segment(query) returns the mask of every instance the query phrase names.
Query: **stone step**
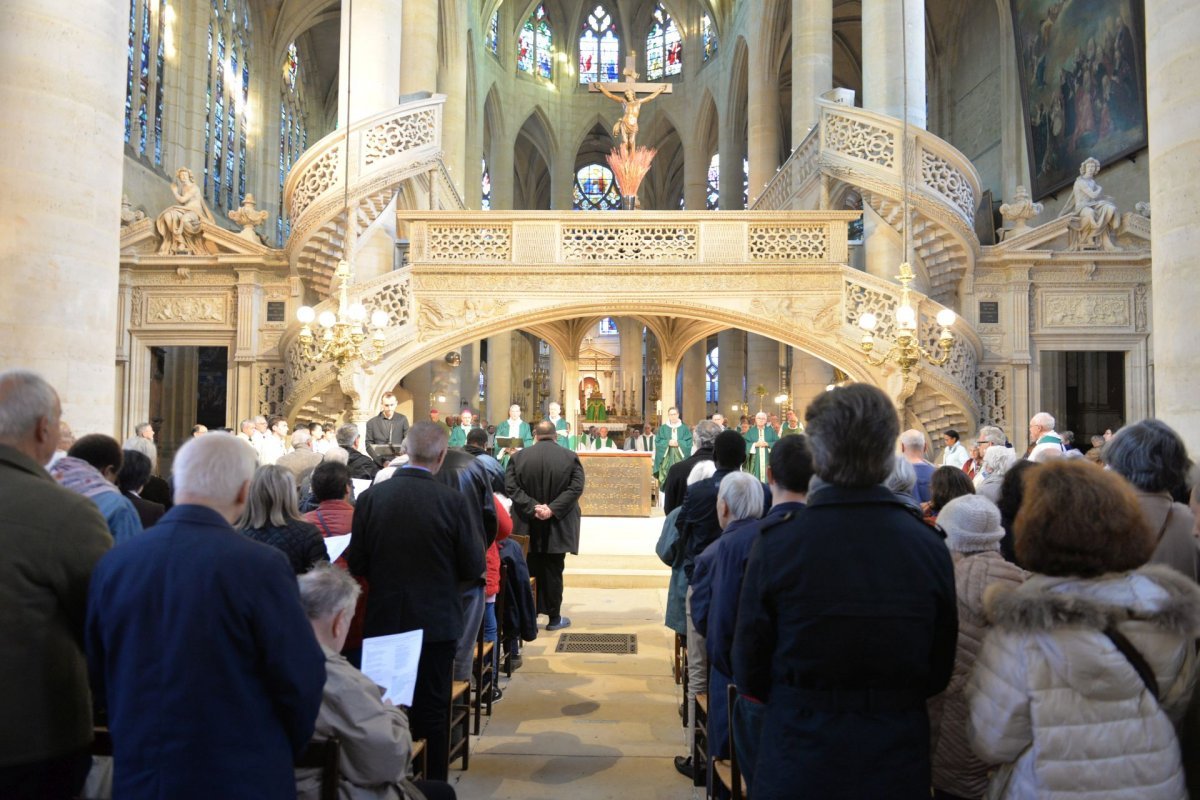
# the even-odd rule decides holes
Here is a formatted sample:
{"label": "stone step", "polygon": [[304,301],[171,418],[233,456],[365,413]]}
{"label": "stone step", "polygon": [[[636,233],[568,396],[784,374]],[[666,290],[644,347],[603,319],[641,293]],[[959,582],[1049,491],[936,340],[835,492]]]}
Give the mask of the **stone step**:
{"label": "stone step", "polygon": [[592,588],[666,588],[672,571],[652,553],[648,555],[633,555],[585,554],[567,557],[564,573],[564,586],[569,587]]}

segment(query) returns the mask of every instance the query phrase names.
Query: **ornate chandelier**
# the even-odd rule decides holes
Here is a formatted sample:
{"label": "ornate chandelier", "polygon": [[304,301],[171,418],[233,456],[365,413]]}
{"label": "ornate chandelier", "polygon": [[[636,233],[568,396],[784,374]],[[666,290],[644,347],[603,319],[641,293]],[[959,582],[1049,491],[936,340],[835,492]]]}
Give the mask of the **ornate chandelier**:
{"label": "ornate chandelier", "polygon": [[886,354],[875,359],[870,356],[875,344],[874,332],[880,322],[875,314],[868,312],[861,315],[858,323],[863,332],[861,346],[871,366],[880,366],[893,359],[906,377],[922,358],[937,366],[945,364],[949,358],[954,342],[954,336],[950,328],[956,320],[956,314],[950,309],[942,309],[936,316],[937,323],[942,328],[936,347],[936,355],[920,344],[917,313],[910,301],[909,286],[914,277],[910,264],[905,262],[900,265],[899,281],[902,287],[900,303],[895,312],[895,341]]}
{"label": "ornate chandelier", "polygon": [[[382,354],[389,317],[386,311],[378,309],[369,315],[372,348],[363,349],[368,334],[364,327],[368,320],[368,312],[361,303],[349,303],[348,290],[353,278],[353,269],[347,260],[340,260],[334,275],[338,282],[338,309],[336,313],[327,309],[318,316],[312,307],[303,306],[297,310],[297,318],[302,324],[299,340],[303,357],[309,361],[332,362],[340,373],[356,361],[376,362]],[[311,326],[315,320],[323,331],[318,340]]]}

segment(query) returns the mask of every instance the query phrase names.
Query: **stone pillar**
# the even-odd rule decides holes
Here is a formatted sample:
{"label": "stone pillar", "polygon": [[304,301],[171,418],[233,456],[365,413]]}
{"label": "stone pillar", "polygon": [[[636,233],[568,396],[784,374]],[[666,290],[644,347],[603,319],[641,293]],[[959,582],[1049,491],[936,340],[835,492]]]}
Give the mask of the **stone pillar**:
{"label": "stone pillar", "polygon": [[[925,0],[862,0],[863,108],[897,118],[904,118],[906,109],[909,124],[921,128],[926,128]],[[904,91],[907,73],[907,97]]]}
{"label": "stone pillar", "polygon": [[832,89],[833,0],[792,0],[792,134],[791,149],[797,148],[817,120],[815,101],[820,95]]}
{"label": "stone pillar", "polygon": [[694,426],[696,422],[707,417],[706,405],[705,358],[705,343],[701,340],[687,349],[681,360],[679,370],[683,377],[680,414],[687,423]]}
{"label": "stone pillar", "polygon": [[441,420],[445,421],[449,416],[458,413],[460,392],[459,369],[450,365],[442,358],[438,358],[431,362],[431,384],[430,391],[434,407],[439,410]]}
{"label": "stone pillar", "polygon": [[512,210],[515,182],[514,163],[514,142],[506,136],[503,131],[492,131],[493,140],[490,145],[488,164],[492,186],[491,199],[491,209],[496,210]]}
{"label": "stone pillar", "polygon": [[718,406],[717,410],[736,423],[740,410],[734,413],[733,406],[742,404],[746,362],[745,354],[746,344],[746,332],[735,329],[728,329],[718,333]]}
{"label": "stone pillar", "polygon": [[[117,433],[116,404],[120,210],[123,162],[123,113],[129,4],[106,0],[83,4],[61,0],[13,0],[5,3],[0,33],[0,149],[0,252],[5,287],[0,304],[0,370],[19,366],[37,371],[57,389],[63,406],[63,416],[79,435],[94,432]],[[130,356],[144,359],[144,348]]]}
{"label": "stone pillar", "polygon": [[454,403],[456,413],[462,408],[462,401],[466,401],[468,408],[475,412],[479,407],[478,391],[480,360],[479,347],[473,343],[459,348],[462,361],[458,370],[459,375],[458,379],[459,391]]}
{"label": "stone pillar", "polygon": [[427,0],[385,0],[398,6],[397,17],[400,21],[404,35],[404,47],[400,55],[399,94],[410,94],[423,91],[432,93],[437,90],[439,19],[438,3]]}
{"label": "stone pillar", "polygon": [[[467,128],[467,66],[465,20],[455,18],[452,23],[446,23],[449,30],[445,40],[449,51],[446,55],[444,65],[437,73],[437,91],[447,96],[443,109],[442,140],[444,159],[452,181],[469,208],[478,208],[478,154],[474,158],[476,163],[470,174],[476,175],[470,198],[465,194],[468,162],[466,152]],[[466,3],[444,2],[442,8],[456,15],[458,5],[465,11]],[[432,17],[435,30],[437,25],[437,14],[426,12],[425,17]],[[458,35],[456,29],[462,25],[462,36]],[[405,6],[419,5],[409,0]]]}
{"label": "stone pillar", "polygon": [[742,137],[742,130],[734,128],[730,120],[724,119],[719,128],[719,145],[718,150],[720,154],[719,171],[719,209],[724,210],[741,210],[745,207],[742,201],[744,177],[743,166],[743,158],[746,151],[746,142]]}
{"label": "stone pillar", "polygon": [[[625,395],[631,398],[630,391],[636,389],[638,393],[638,403],[642,401],[643,345],[642,322],[630,317],[618,317],[616,320],[619,336],[620,357],[619,355],[620,387]],[[640,411],[640,404],[636,409]]]}
{"label": "stone pillar", "polygon": [[1200,199],[1195,190],[1195,176],[1200,169],[1200,141],[1191,122],[1200,114],[1200,84],[1195,79],[1195,63],[1200,50],[1193,33],[1200,24],[1200,6],[1185,0],[1145,0],[1150,197],[1153,214],[1152,230],[1153,328],[1153,358],[1155,365],[1155,416],[1175,428],[1193,451],[1200,447],[1200,408],[1195,401],[1200,387],[1200,353],[1186,335],[1194,327],[1193,318],[1200,291],[1194,276],[1195,253],[1200,252],[1200,230],[1195,223],[1200,213]]}
{"label": "stone pillar", "polygon": [[760,409],[760,399],[756,392],[759,385],[766,389],[766,394],[761,401],[761,410],[771,413],[773,405],[773,399],[780,391],[779,362],[779,343],[772,338],[751,333],[747,337],[747,397],[751,410],[756,414]]}
{"label": "stone pillar", "polygon": [[824,392],[833,379],[833,367],[820,359],[796,348],[792,348],[792,366],[790,391],[794,408],[802,423],[806,407],[821,393]]}
{"label": "stone pillar", "polygon": [[512,375],[511,371],[512,351],[511,333],[504,332],[488,338],[488,347],[486,395],[487,419],[493,424],[497,424],[507,418],[512,392]]}
{"label": "stone pillar", "polygon": [[550,166],[551,178],[550,176],[551,188],[550,206],[552,210],[571,210],[573,202],[574,170],[576,153],[558,153]]}
{"label": "stone pillar", "polygon": [[[749,175],[748,206],[752,207],[766,185],[775,174],[780,164],[780,111],[779,80],[774,65],[769,59],[770,49],[764,39],[765,34],[760,31],[757,44],[749,48],[748,81],[748,135],[747,144],[749,164]],[[760,14],[759,19],[763,29],[767,26],[766,18]]]}
{"label": "stone pillar", "polygon": [[[877,214],[869,204],[864,203],[863,209],[864,223],[864,241],[863,250],[866,272],[894,283],[899,272],[899,266],[905,259],[903,235]],[[917,266],[913,265],[916,273]]]}
{"label": "stone pillar", "polygon": [[[679,407],[679,403],[676,384],[679,365],[679,358],[668,358],[664,352],[661,358],[661,386],[660,390],[661,404],[661,421],[667,419],[667,412],[670,407]],[[689,424],[694,424],[694,420],[684,420]]]}
{"label": "stone pillar", "polygon": [[[431,378],[431,365],[427,363],[412,370],[402,380],[403,387],[411,394],[413,413],[409,423],[427,420],[430,408]],[[362,431],[365,437],[365,427]]]}
{"label": "stone pillar", "polygon": [[707,201],[707,172],[709,161],[711,156],[702,145],[701,140],[707,141],[707,137],[697,135],[685,148],[684,179],[684,202],[685,210],[692,212],[705,210]]}
{"label": "stone pillar", "polygon": [[[434,56],[429,62],[436,65],[436,14],[414,12],[408,7],[421,5],[417,3],[403,3],[399,0],[369,0],[369,2],[349,2],[342,4],[338,108],[338,125],[340,129],[350,123],[397,105],[403,78],[411,78],[408,59],[420,55],[412,52],[426,46],[422,36],[409,32],[410,16],[433,19],[434,33],[432,41]],[[425,88],[431,90],[436,87],[432,81]],[[402,45],[402,30],[408,33]],[[402,71],[402,61],[406,68]]]}

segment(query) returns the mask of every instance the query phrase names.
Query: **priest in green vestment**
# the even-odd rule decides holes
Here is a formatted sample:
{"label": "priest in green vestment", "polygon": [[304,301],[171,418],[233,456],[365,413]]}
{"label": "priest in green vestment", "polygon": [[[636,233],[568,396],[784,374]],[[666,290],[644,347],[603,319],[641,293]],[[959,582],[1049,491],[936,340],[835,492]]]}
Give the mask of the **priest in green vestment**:
{"label": "priest in green vestment", "polygon": [[561,416],[561,406],[556,402],[550,402],[547,407],[548,413],[546,419],[554,425],[557,432],[556,441],[560,446],[569,447],[569,425],[565,419]]}
{"label": "priest in green vestment", "polygon": [[793,435],[799,434],[804,432],[803,426],[799,421],[795,411],[790,409],[786,415],[785,421],[781,427],[780,436]]}
{"label": "priest in green vestment", "polygon": [[677,407],[670,407],[668,411],[668,419],[658,429],[655,442],[654,475],[658,478],[660,486],[665,483],[666,474],[673,465],[690,456],[692,447],[692,433],[690,427],[681,421]]}
{"label": "priest in green vestment", "polygon": [[776,442],[778,438],[774,428],[768,424],[768,417],[765,412],[759,411],[755,418],[755,425],[742,435],[746,443],[746,470],[762,481],[766,481],[771,448]]}
{"label": "priest in green vestment", "polygon": [[[512,454],[518,450],[532,445],[533,441],[530,427],[528,423],[521,419],[521,407],[517,404],[512,404],[509,410],[509,418],[497,426],[496,431],[497,445],[495,451],[495,456],[506,469]],[[502,439],[520,439],[520,446],[506,447],[501,444]]]}
{"label": "priest in green vestment", "polygon": [[452,448],[463,448],[466,444],[467,435],[474,427],[474,422],[473,413],[468,409],[464,409],[460,415],[460,424],[450,429],[448,446]]}

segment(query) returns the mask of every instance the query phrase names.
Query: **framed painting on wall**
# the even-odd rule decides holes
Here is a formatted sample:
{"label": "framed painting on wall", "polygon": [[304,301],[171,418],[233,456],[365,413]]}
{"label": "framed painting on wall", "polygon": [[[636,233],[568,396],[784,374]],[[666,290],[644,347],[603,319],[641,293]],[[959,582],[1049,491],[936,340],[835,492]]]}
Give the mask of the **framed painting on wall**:
{"label": "framed painting on wall", "polygon": [[1147,129],[1145,106],[1142,2],[1133,0],[1010,0],[1030,165],[1032,196],[1037,199],[1053,193],[1077,179],[1080,162],[1092,156],[1103,166],[1146,147]]}

